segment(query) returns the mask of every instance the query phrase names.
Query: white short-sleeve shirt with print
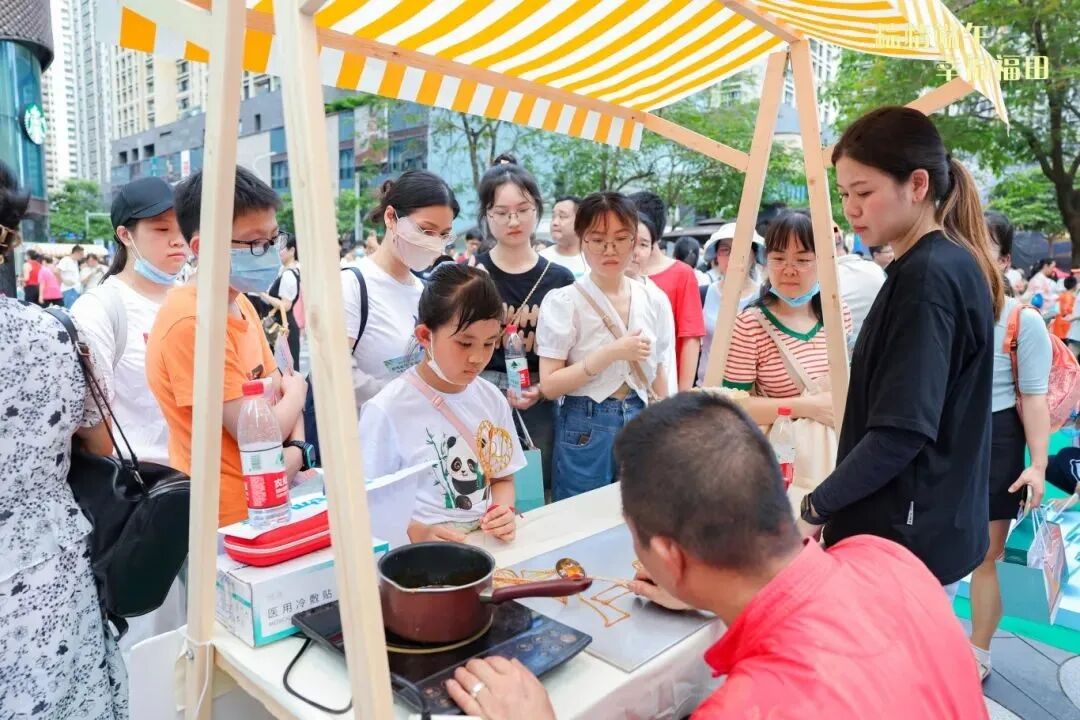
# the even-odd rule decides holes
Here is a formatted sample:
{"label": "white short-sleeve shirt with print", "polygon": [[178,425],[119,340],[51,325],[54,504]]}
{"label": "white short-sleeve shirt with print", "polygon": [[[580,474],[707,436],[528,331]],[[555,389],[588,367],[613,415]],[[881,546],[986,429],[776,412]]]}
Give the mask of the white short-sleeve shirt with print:
{"label": "white short-sleeve shirt with print", "polygon": [[[482,516],[490,504],[490,479],[510,476],[526,466],[526,462],[513,421],[511,408],[502,394],[493,384],[477,377],[460,393],[437,393],[465,427],[475,432],[471,442],[416,388],[402,376],[391,382],[362,408],[360,425],[365,477],[381,477],[418,464],[436,462],[436,466],[421,477],[413,519],[428,525],[449,522],[474,522]],[[471,449],[474,444],[481,458]]]}

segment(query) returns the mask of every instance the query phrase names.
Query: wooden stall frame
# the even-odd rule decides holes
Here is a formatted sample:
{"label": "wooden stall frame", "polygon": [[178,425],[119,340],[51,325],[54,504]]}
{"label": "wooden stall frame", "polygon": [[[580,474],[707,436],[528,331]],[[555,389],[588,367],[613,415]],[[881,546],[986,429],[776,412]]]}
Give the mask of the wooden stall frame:
{"label": "wooden stall frame", "polygon": [[192,454],[192,493],[189,530],[189,554],[188,619],[185,656],[187,666],[185,695],[188,720],[210,718],[214,650],[211,641],[215,613],[216,559],[220,481],[226,317],[233,216],[234,192],[219,193],[217,189],[234,187],[240,99],[238,89],[242,74],[242,44],[245,0],[217,0],[206,22],[212,56],[209,93],[216,101],[206,120],[205,165],[202,190],[194,372]]}
{"label": "wooden stall frame", "polygon": [[[651,131],[746,173],[737,219],[736,234],[705,380],[708,386],[720,385],[769,159],[786,64],[792,64],[822,291],[837,424],[841,422],[847,379],[847,359],[838,292],[826,168],[831,164],[831,147],[822,149],[808,39],[749,0],[721,0],[723,5],[788,43],[787,49],[769,54],[761,103],[749,154],[735,149],[650,113],[316,26],[314,16],[326,0],[275,0],[273,16],[246,8],[242,0],[207,0],[124,0],[147,17],[163,18],[184,29],[198,28],[208,40],[212,101],[207,111],[196,342],[192,480],[194,491],[189,538],[190,548],[189,621],[186,642],[186,718],[203,720],[210,716],[211,676],[215,663],[280,718],[289,713],[225,658],[215,656],[212,642],[223,391],[222,387],[228,275],[242,59],[246,27],[271,33],[279,27],[289,163],[294,186],[297,229],[302,238],[331,238],[334,234],[318,51],[324,46],[469,79],[638,122]],[[333,544],[342,562],[335,563],[355,718],[387,720],[393,712],[375,571],[369,548],[370,528],[363,482],[346,481],[362,464],[355,433],[357,418],[351,393],[334,393],[352,382],[341,331],[344,323],[340,284],[306,281],[306,314],[320,426],[324,428],[324,455]],[[305,252],[304,279],[336,276],[338,261],[334,244],[313,242]],[[959,77],[908,104],[928,114],[951,104],[974,89]]]}

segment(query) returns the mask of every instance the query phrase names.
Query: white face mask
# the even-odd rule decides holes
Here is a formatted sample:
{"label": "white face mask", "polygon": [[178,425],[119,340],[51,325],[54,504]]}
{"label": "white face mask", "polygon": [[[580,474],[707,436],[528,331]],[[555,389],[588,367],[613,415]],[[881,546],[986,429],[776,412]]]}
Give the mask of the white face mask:
{"label": "white face mask", "polygon": [[426,270],[442,253],[446,242],[445,238],[438,236],[429,236],[408,217],[398,218],[394,233],[394,247],[399,257],[411,270],[416,271]]}
{"label": "white face mask", "polygon": [[449,384],[457,386],[464,386],[465,384],[456,382],[449,379],[449,378],[440,367],[435,359],[434,352],[434,337],[432,334],[431,343],[428,352],[428,364],[437,377]]}

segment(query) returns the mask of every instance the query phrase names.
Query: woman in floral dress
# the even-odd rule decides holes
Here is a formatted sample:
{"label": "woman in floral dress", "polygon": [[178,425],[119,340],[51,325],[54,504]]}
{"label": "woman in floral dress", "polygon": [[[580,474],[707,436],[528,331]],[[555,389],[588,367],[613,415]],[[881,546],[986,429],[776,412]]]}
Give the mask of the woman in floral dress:
{"label": "woman in floral dress", "polygon": [[[89,562],[88,538],[91,527],[79,508],[66,481],[74,435],[88,452],[108,454],[112,448],[102,418],[94,406],[68,334],[58,321],[36,306],[0,295],[0,718],[115,720],[128,718],[127,676],[119,653],[103,617]],[[17,230],[30,198],[18,189],[13,172],[0,162],[0,259],[20,241]]]}

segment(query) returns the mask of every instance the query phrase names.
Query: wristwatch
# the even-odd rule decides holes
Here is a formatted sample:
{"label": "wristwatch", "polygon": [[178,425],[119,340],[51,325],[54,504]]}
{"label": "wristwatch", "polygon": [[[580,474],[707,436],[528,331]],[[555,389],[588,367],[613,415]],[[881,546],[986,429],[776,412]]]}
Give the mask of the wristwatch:
{"label": "wristwatch", "polygon": [[301,470],[306,471],[318,466],[318,459],[315,446],[307,442],[294,440],[283,443],[284,447],[293,447],[297,448],[301,451],[302,463]]}
{"label": "wristwatch", "polygon": [[828,518],[817,514],[813,507],[811,499],[811,494],[806,494],[801,501],[800,514],[801,519],[812,525],[823,525],[827,523]]}

